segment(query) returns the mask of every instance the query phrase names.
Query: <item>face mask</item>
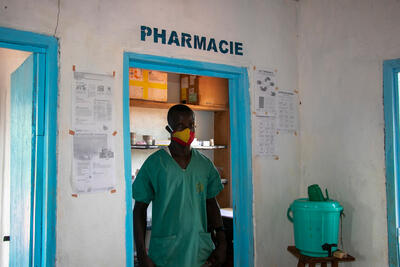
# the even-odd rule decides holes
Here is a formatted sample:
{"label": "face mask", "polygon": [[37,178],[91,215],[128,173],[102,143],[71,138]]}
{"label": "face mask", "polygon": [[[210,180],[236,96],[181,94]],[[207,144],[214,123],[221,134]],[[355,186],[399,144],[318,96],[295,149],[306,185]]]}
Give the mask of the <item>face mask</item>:
{"label": "face mask", "polygon": [[192,142],[195,136],[195,133],[189,130],[191,129],[187,128],[181,131],[174,131],[172,134],[172,140],[173,140],[180,144],[184,146],[189,146]]}

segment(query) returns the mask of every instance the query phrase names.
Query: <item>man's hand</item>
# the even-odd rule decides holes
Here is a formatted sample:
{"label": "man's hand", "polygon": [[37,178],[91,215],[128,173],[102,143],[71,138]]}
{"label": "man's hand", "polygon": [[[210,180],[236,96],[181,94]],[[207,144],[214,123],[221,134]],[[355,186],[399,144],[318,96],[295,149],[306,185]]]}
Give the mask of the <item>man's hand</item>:
{"label": "man's hand", "polygon": [[[206,266],[218,267],[225,262],[226,258],[227,245],[224,231],[216,231],[216,242],[217,246],[215,250],[211,254],[206,262]],[[219,206],[217,201],[214,197],[206,200],[207,215],[208,225],[213,229],[223,228],[223,224]]]}
{"label": "man's hand", "polygon": [[227,247],[226,242],[218,245],[218,246],[211,254],[206,263],[206,266],[214,267],[218,267],[225,263],[226,259],[226,251]]}
{"label": "man's hand", "polygon": [[146,255],[143,260],[142,265],[141,263],[140,267],[156,267],[156,266],[148,255]]}
{"label": "man's hand", "polygon": [[133,213],[134,229],[134,239],[135,237],[137,255],[140,267],[155,267],[155,265],[148,255],[147,255],[145,243],[146,225],[146,216],[148,204],[146,203],[136,201],[135,204]]}

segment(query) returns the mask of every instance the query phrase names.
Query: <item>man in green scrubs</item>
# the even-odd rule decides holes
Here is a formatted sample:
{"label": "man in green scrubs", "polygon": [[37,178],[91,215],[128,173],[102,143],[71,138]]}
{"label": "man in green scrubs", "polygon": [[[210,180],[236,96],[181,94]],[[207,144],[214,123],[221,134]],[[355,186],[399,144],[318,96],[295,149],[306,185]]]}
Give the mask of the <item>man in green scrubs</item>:
{"label": "man in green scrubs", "polygon": [[[219,174],[212,162],[195,149],[191,148],[190,144],[194,137],[195,126],[194,113],[190,108],[184,105],[174,105],[168,112],[168,124],[167,129],[171,134],[171,142],[168,148],[162,149],[152,154],[145,162],[141,168],[132,186],[133,197],[135,201],[134,212],[134,232],[137,254],[140,266],[187,267],[220,266],[225,260],[227,246],[219,206],[215,198],[223,188]],[[145,247],[146,215],[147,207],[152,201],[152,226],[150,244],[148,254]],[[209,230],[216,234],[216,246],[214,245]]]}

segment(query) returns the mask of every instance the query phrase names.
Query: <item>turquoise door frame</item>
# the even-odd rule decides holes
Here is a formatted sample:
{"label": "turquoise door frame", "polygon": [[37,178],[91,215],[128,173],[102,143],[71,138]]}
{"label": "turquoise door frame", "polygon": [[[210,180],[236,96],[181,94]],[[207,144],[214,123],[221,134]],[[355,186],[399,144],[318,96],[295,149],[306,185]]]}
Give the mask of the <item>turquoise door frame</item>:
{"label": "turquoise door frame", "polygon": [[399,256],[400,220],[399,222],[400,196],[399,165],[400,145],[400,114],[399,81],[400,59],[396,59],[394,60],[386,60],[383,64],[383,78],[384,100],[385,132],[385,145],[386,167],[386,180],[387,202],[388,237],[389,263],[390,267],[398,267],[400,262]]}
{"label": "turquoise door frame", "polygon": [[[31,52],[37,57],[38,70],[37,91],[34,100],[36,104],[35,112],[36,114],[36,142],[35,161],[35,183],[34,188],[35,204],[33,217],[34,223],[31,223],[31,232],[36,234],[32,242],[33,250],[33,262],[34,266],[55,266],[56,238],[56,198],[57,190],[56,169],[57,165],[56,154],[57,120],[57,102],[58,80],[58,42],[56,38],[49,36],[23,31],[0,27],[0,47]],[[25,257],[22,255],[17,255],[17,257]]]}
{"label": "turquoise door frame", "polygon": [[123,66],[123,112],[124,152],[126,195],[126,266],[133,267],[133,246],[131,172],[130,124],[129,111],[129,67],[133,67],[170,72],[226,78],[229,79],[229,92],[231,135],[232,196],[233,200],[234,222],[234,258],[235,266],[248,267],[254,266],[253,208],[252,162],[251,143],[251,123],[250,100],[248,76],[246,68],[212,63],[156,56],[125,52]]}

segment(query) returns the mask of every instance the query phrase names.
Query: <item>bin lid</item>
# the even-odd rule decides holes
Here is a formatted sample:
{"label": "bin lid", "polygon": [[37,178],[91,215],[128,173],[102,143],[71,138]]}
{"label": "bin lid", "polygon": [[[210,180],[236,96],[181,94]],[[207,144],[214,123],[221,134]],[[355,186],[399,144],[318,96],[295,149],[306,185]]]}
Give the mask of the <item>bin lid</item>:
{"label": "bin lid", "polygon": [[343,210],[343,208],[340,204],[340,203],[334,200],[320,201],[309,201],[308,198],[299,198],[301,199],[296,199],[292,204],[292,209],[310,209],[332,211],[339,211]]}

